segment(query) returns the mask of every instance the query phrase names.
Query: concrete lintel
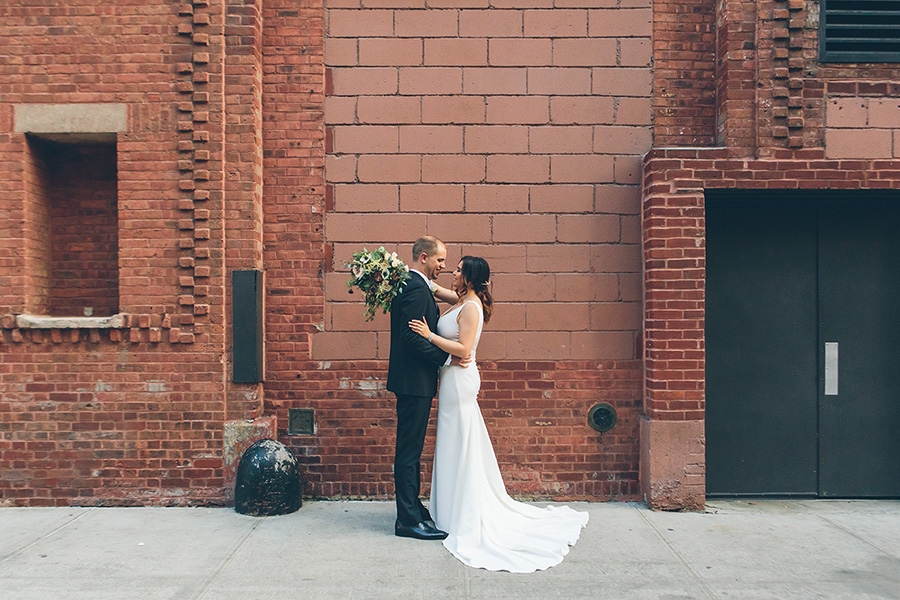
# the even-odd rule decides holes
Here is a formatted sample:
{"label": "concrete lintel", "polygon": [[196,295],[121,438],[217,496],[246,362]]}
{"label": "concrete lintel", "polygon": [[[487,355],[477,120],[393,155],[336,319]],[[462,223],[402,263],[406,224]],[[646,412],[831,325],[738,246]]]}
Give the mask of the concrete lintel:
{"label": "concrete lintel", "polygon": [[122,328],[124,324],[124,318],[122,313],[107,317],[59,317],[32,315],[16,315],[16,324],[18,328],[39,329],[115,329]]}
{"label": "concrete lintel", "polygon": [[16,132],[40,134],[68,134],[113,133],[127,131],[127,105],[115,103],[84,104],[21,104],[15,106],[14,128]]}
{"label": "concrete lintel", "polygon": [[112,145],[117,142],[117,133],[96,132],[82,133],[36,133],[32,132],[27,135],[44,140],[64,144],[108,145]]}

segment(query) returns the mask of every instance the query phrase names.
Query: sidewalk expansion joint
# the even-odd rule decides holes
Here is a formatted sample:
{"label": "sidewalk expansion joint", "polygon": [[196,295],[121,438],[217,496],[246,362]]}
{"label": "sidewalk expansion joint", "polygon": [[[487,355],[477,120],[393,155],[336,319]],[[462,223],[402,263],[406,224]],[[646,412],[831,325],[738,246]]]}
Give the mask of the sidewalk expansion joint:
{"label": "sidewalk expansion joint", "polygon": [[252,526],[241,538],[227,554],[222,559],[210,573],[206,578],[198,590],[191,596],[191,600],[196,600],[203,596],[214,580],[240,549],[244,545],[247,540],[258,527],[263,520],[257,520]]}
{"label": "sidewalk expansion joint", "polygon": [[468,600],[472,598],[471,591],[471,579],[469,575],[469,569],[471,568],[461,563],[456,567],[461,570],[461,574],[463,586],[461,592],[461,600]]}
{"label": "sidewalk expansion joint", "polygon": [[42,536],[28,543],[9,554],[0,558],[0,565],[15,558],[33,546],[50,537],[68,526],[86,514],[95,509],[91,508],[83,509],[82,512],[76,515],[58,527]]}
{"label": "sidewalk expansion joint", "polygon": [[651,528],[673,556],[675,556],[685,569],[696,581],[707,597],[712,600],[722,600],[712,589],[700,575],[665,536],[661,530],[644,514],[645,509],[634,506],[634,509],[638,514]]}
{"label": "sidewalk expansion joint", "polygon": [[895,560],[900,561],[900,556],[893,552],[863,537],[862,537],[852,530],[820,514],[816,514],[817,517],[835,528],[859,541],[883,554],[892,558]]}

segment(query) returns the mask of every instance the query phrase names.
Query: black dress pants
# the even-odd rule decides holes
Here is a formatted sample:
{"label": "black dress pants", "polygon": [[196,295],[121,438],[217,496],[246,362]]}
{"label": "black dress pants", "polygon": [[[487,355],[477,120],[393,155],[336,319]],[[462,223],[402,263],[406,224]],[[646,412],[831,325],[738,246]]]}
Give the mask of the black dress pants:
{"label": "black dress pants", "polygon": [[419,499],[420,490],[421,468],[420,461],[433,398],[397,394],[396,410],[397,414],[397,430],[394,466],[394,478],[398,520],[405,525],[413,525],[427,519],[431,519],[430,515]]}

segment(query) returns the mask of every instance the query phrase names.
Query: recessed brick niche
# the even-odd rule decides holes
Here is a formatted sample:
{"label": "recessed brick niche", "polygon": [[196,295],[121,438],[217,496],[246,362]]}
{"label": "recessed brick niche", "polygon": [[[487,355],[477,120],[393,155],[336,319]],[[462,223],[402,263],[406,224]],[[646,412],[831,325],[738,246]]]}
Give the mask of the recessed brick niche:
{"label": "recessed brick niche", "polygon": [[109,316],[118,313],[118,246],[116,148],[114,143],[62,143],[29,136],[28,183],[26,201],[29,208],[25,222],[26,248],[26,272],[34,284],[28,287],[27,308],[30,314],[57,316]]}

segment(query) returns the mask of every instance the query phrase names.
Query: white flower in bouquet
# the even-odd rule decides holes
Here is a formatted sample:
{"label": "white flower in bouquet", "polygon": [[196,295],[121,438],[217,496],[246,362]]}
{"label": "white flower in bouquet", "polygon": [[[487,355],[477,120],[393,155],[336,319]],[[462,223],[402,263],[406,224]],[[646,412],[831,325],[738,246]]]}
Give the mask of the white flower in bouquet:
{"label": "white flower in bouquet", "polygon": [[402,285],[409,277],[409,267],[398,258],[396,252],[388,253],[382,245],[378,250],[370,251],[364,248],[361,252],[354,253],[352,261],[345,261],[345,265],[350,268],[352,277],[348,282],[349,291],[353,294],[353,286],[357,287],[365,294],[366,314],[366,321],[372,320],[376,311],[380,306],[383,313],[387,313],[390,309],[393,298],[400,293]]}

